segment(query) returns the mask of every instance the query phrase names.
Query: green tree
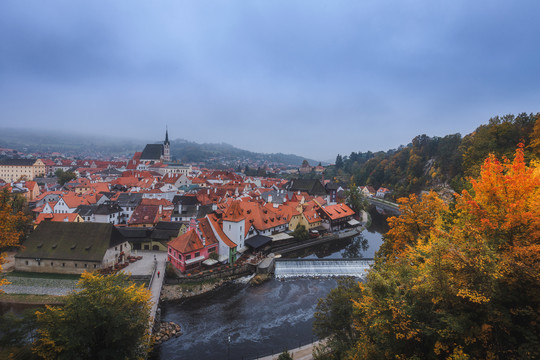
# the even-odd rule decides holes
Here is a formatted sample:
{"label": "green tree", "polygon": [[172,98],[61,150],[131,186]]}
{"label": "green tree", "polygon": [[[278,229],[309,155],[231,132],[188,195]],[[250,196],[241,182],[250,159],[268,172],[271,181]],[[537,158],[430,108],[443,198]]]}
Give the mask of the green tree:
{"label": "green tree", "polygon": [[293,358],[290,353],[286,350],[278,356],[278,360],[293,360]]}
{"label": "green tree", "polygon": [[354,344],[356,339],[356,333],[353,326],[353,299],[357,299],[361,294],[360,288],[355,280],[351,278],[343,278],[338,280],[338,286],[330,291],[326,298],[319,299],[314,317],[313,330],[320,339],[327,338],[325,344],[326,352],[332,352],[332,359],[341,359],[345,352],[349,350]]}
{"label": "green tree", "polygon": [[335,165],[336,169],[341,169],[343,166],[344,165],[343,158],[339,153],[336,158]]}
{"label": "green tree", "polygon": [[35,310],[31,309],[28,309],[19,314],[9,311],[0,316],[0,348],[5,352],[0,351],[0,357],[5,354],[6,358],[23,359],[32,359],[37,358],[32,354],[31,347],[31,342],[36,330],[35,314]]}
{"label": "green tree", "polygon": [[299,224],[292,233],[292,236],[298,240],[302,240],[300,241],[306,240],[310,237],[309,233],[306,229],[304,225]]}
{"label": "green tree", "polygon": [[145,359],[149,351],[150,339],[148,331],[150,322],[150,303],[151,293],[141,285],[136,285],[129,281],[129,276],[125,274],[105,276],[84,272],[77,286],[81,290],[66,296],[64,307],[55,307],[47,306],[46,310],[36,312],[38,328],[38,338],[35,343],[34,352],[45,359]]}
{"label": "green tree", "polygon": [[66,171],[65,173],[62,169],[58,169],[55,173],[58,179],[58,183],[62,186],[66,184],[68,182],[72,180],[77,179],[77,175],[74,173],[70,171]]}
{"label": "green tree", "polygon": [[346,204],[351,207],[352,210],[359,214],[366,209],[367,209],[368,205],[358,186],[353,182],[349,187],[344,193],[345,199]]}

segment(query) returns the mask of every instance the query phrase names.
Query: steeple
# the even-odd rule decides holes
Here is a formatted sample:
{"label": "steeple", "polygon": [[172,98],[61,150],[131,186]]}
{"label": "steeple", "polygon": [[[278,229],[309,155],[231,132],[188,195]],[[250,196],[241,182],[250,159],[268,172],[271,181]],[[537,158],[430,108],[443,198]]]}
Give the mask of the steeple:
{"label": "steeple", "polygon": [[166,126],[166,135],[163,147],[163,161],[169,162],[170,160],[171,162],[170,153],[170,143],[168,137],[168,129]]}

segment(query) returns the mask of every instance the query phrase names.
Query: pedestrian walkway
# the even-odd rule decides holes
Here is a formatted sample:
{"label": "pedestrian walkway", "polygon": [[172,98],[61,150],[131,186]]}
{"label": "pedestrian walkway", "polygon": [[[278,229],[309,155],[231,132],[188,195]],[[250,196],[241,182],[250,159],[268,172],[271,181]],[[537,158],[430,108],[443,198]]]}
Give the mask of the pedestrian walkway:
{"label": "pedestrian walkway", "polygon": [[142,256],[142,259],[130,264],[122,270],[122,272],[131,274],[131,276],[140,277],[149,277],[148,288],[152,292],[151,300],[152,304],[151,311],[151,320],[150,329],[153,325],[153,319],[155,318],[158,306],[164,278],[165,274],[165,269],[167,257],[167,253],[160,251],[138,251],[136,256]]}
{"label": "pedestrian walkway", "polygon": [[[313,354],[313,349],[319,345],[320,341],[316,341],[316,342],[309,344],[303,346],[292,350],[288,350],[289,354],[293,357],[294,360],[310,360],[314,359]],[[260,358],[259,360],[277,360],[281,353]]]}

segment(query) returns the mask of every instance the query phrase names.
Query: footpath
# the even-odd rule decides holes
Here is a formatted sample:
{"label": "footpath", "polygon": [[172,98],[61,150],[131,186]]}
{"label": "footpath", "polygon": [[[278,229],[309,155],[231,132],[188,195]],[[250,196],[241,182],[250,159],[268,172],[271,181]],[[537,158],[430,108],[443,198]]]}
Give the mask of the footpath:
{"label": "footpath", "polygon": [[[320,344],[320,341],[316,341],[316,342],[294,349],[288,351],[291,356],[292,356],[294,360],[310,360],[314,359],[312,353],[313,355],[313,349]],[[281,353],[277,353],[279,354],[275,354],[264,357],[258,359],[260,360],[277,360]]]}

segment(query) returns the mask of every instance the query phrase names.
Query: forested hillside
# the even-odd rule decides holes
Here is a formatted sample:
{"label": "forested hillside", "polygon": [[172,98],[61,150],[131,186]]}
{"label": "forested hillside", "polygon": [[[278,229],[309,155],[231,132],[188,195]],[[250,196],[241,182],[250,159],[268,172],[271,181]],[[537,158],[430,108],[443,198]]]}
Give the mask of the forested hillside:
{"label": "forested hillside", "polygon": [[[319,337],[327,339],[322,349],[326,359],[540,359],[540,162],[534,161],[527,167],[525,157],[534,149],[524,149],[521,144],[507,162],[489,154],[481,168],[480,174],[469,182],[470,191],[464,190],[448,205],[435,192],[419,197],[414,194],[399,200],[401,216],[389,218],[390,229],[364,282],[345,281],[319,302],[313,328]],[[502,136],[501,128],[512,128],[516,120],[507,123],[494,121],[471,136],[481,136],[485,128]],[[468,155],[487,148],[467,144],[463,153]],[[469,163],[464,171],[477,171]],[[482,140],[481,146],[493,143]],[[537,152],[539,142],[532,143]]]}
{"label": "forested hillside", "polygon": [[516,116],[510,115],[490,119],[488,124],[479,126],[474,132],[463,137],[459,133],[440,137],[432,137],[421,135],[415,137],[409,145],[385,152],[353,152],[348,156],[337,155],[335,166],[328,169],[326,176],[350,180],[362,185],[371,185],[375,188],[382,186],[392,189],[396,198],[425,189],[437,189],[443,187],[449,187],[457,191],[463,190],[467,177],[474,177],[478,175],[483,161],[491,152],[500,158],[511,157],[518,143],[523,143],[528,150],[528,157],[540,155],[540,113],[534,114],[523,113]]}

